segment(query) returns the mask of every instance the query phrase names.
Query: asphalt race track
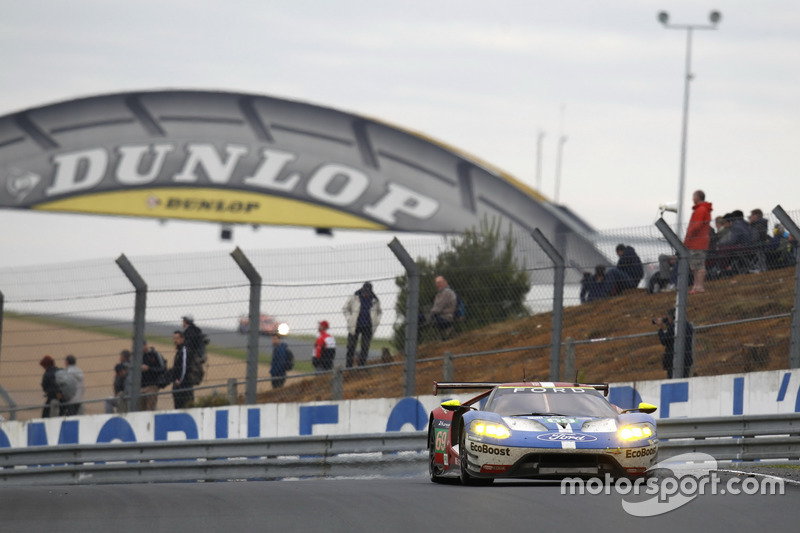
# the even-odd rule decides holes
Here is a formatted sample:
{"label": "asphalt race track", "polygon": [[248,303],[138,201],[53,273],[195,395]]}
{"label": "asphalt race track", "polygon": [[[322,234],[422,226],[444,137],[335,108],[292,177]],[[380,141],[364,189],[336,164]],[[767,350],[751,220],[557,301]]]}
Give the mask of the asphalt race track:
{"label": "asphalt race track", "polygon": [[621,495],[561,495],[559,482],[498,482],[488,488],[433,484],[423,477],[397,479],[284,481],[41,487],[0,487],[0,532],[52,531],[57,532],[146,532],[223,531],[227,533],[284,532],[367,532],[371,533],[454,532],[653,532],[684,532],[797,531],[800,489],[787,485],[784,495],[701,495],[679,508],[662,515],[644,518],[631,516],[622,509]]}

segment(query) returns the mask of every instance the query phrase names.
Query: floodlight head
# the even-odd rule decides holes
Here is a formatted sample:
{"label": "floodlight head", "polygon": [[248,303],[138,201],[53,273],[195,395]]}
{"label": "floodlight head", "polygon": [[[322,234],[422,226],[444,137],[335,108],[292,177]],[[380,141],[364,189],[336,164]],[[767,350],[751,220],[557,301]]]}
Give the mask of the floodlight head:
{"label": "floodlight head", "polygon": [[721,13],[718,11],[712,11],[709,16],[710,21],[713,25],[717,25],[720,22],[721,18]]}
{"label": "floodlight head", "polygon": [[663,216],[664,212],[673,212],[677,213],[677,202],[666,202],[659,205],[659,210],[662,216]]}
{"label": "floodlight head", "polygon": [[667,12],[666,11],[662,11],[658,13],[658,21],[663,24],[665,25],[667,24],[669,20],[669,16]]}

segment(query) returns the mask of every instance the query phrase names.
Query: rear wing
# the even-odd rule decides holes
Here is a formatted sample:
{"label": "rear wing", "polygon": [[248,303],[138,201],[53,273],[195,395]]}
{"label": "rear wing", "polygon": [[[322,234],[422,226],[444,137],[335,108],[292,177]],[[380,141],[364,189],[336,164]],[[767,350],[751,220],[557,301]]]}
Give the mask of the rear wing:
{"label": "rear wing", "polygon": [[[440,390],[452,390],[456,389],[471,390],[487,390],[504,385],[513,385],[513,383],[503,382],[441,382],[434,381],[433,395],[436,396]],[[565,383],[554,383],[548,382],[545,384],[541,382],[526,382],[525,386],[567,387],[582,387],[593,388],[602,392],[604,396],[608,396],[609,392],[609,383],[595,384]]]}

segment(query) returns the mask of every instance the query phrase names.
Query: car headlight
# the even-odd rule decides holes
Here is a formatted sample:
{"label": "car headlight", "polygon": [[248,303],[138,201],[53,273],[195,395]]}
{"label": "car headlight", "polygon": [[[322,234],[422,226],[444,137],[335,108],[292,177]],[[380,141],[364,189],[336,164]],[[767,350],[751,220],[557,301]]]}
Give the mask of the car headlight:
{"label": "car headlight", "polygon": [[620,438],[625,441],[644,439],[652,437],[654,433],[654,429],[650,423],[640,423],[638,424],[633,424],[622,427],[619,432]]}
{"label": "car headlight", "polygon": [[582,432],[592,433],[595,432],[612,432],[617,430],[617,425],[615,419],[611,418],[605,418],[607,419],[591,420],[584,423],[581,429]]}
{"label": "car headlight", "polygon": [[479,435],[499,439],[509,438],[510,432],[509,428],[502,424],[501,424],[479,420],[473,420],[470,425],[470,432]]}
{"label": "car headlight", "polygon": [[277,333],[282,336],[286,336],[289,332],[289,328],[288,324],[284,323],[280,323],[277,327]]}

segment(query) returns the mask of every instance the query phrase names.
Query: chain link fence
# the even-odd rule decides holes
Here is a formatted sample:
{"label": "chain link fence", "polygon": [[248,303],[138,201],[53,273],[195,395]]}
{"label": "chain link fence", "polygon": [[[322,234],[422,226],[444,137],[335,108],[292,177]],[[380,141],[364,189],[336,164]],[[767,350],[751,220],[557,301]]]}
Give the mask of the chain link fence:
{"label": "chain link fence", "polygon": [[[261,277],[259,326],[256,389],[259,402],[322,401],[341,398],[402,397],[411,371],[416,394],[429,394],[432,380],[494,381],[549,378],[555,271],[553,262],[529,234],[489,224],[454,237],[410,237],[399,242],[420,268],[418,293],[409,292],[409,275],[386,243],[292,249],[243,251]],[[136,293],[113,258],[55,265],[0,269],[0,291],[3,296],[0,355],[0,411],[6,418],[29,419],[43,414],[40,359],[49,353],[61,368],[67,355],[74,355],[85,376],[85,413],[114,412],[114,371],[123,350],[132,350]],[[566,252],[560,377],[590,382],[666,378],[655,319],[663,317],[676,301],[668,279],[659,281],[659,261],[675,253],[655,226],[557,236],[554,246]],[[229,253],[203,253],[127,258],[147,285],[144,336],[171,363],[175,353],[171,333],[182,328],[181,318],[187,314],[211,337],[204,383],[195,389],[195,406],[243,402],[247,374],[250,282]],[[761,247],[765,262],[751,261],[741,270],[714,271],[713,256],[708,259],[707,292],[690,296],[686,315],[695,328],[690,375],[707,375],[788,367],[795,293],[795,256],[783,234],[776,248]],[[364,366],[346,367],[348,334],[343,305],[369,280],[382,310]],[[619,243],[634,248],[643,265],[644,275],[636,288],[621,288],[599,297],[587,297],[584,280],[592,277],[599,265],[608,271],[619,260],[615,249]],[[423,318],[436,295],[434,275],[443,274],[465,303],[466,315],[444,332],[407,312],[409,297],[416,298]],[[271,386],[272,337],[268,334],[279,322],[288,325],[286,341],[296,360],[282,388]],[[326,320],[337,343],[334,368],[320,372],[311,364],[320,321]],[[410,320],[420,328],[412,367],[408,365],[405,333]],[[576,239],[592,242],[600,253],[587,257],[573,254]],[[173,408],[170,388],[160,390],[158,409]]]}

